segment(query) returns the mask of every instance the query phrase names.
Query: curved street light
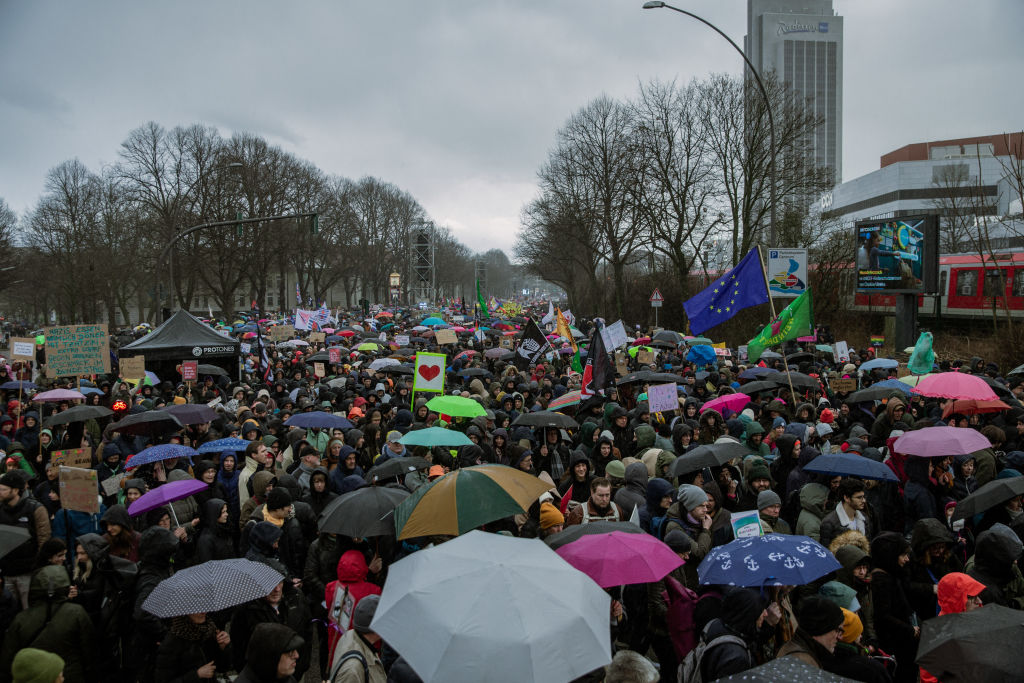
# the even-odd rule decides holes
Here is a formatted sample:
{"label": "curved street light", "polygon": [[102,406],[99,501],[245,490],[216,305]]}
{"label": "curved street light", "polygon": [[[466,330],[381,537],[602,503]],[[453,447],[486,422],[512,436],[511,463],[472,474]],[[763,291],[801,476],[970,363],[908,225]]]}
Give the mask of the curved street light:
{"label": "curved street light", "polygon": [[774,119],[770,100],[766,89],[759,73],[742,49],[727,35],[715,25],[703,18],[691,12],[667,4],[658,0],[651,0],[643,4],[643,9],[654,9],[663,8],[670,9],[700,21],[723,37],[741,56],[753,75],[765,104],[765,108],[768,116],[770,143],[769,172],[770,178],[770,211],[769,246],[775,246],[776,212],[775,194],[776,190],[776,152]]}

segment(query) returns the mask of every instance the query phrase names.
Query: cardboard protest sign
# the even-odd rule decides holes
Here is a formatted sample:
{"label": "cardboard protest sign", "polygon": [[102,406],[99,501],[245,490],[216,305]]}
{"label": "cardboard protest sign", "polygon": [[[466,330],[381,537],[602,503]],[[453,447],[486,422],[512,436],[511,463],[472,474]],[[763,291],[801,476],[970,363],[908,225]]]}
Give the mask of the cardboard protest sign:
{"label": "cardboard protest sign", "polygon": [[341,349],[337,348],[328,349],[329,362],[332,364],[341,364]]}
{"label": "cardboard protest sign", "polygon": [[511,350],[514,348],[514,339],[511,337],[500,337],[499,344],[500,348],[503,348]]}
{"label": "cardboard protest sign", "polygon": [[123,379],[134,379],[138,380],[145,377],[145,356],[135,356],[128,358],[120,358],[119,361],[120,374]]}
{"label": "cardboard protest sign", "polygon": [[198,380],[198,361],[183,361],[181,364],[181,370],[182,380],[185,382],[193,382]]}
{"label": "cardboard protest sign", "polygon": [[70,325],[45,328],[45,343],[47,376],[51,377],[101,374],[110,373],[109,339],[106,324],[95,324],[91,325]]}
{"label": "cardboard protest sign", "polygon": [[52,452],[50,461],[59,466],[82,468],[90,468],[92,464],[92,449],[86,446],[85,448],[62,450]]}
{"label": "cardboard protest sign", "polygon": [[291,325],[278,325],[270,328],[270,336],[272,341],[282,341],[292,339],[295,335],[295,328]]}
{"label": "cardboard protest sign", "polygon": [[326,376],[325,369],[325,364],[321,362],[314,362],[314,375],[319,378],[322,378]]}
{"label": "cardboard protest sign", "polygon": [[444,388],[446,356],[443,354],[419,352],[416,356],[413,391],[443,392]]}
{"label": "cardboard protest sign", "polygon": [[673,382],[669,383],[649,386],[647,393],[648,406],[651,413],[660,412],[668,412],[676,410],[679,406],[677,384]]}
{"label": "cardboard protest sign", "polygon": [[638,363],[642,365],[646,365],[653,364],[655,360],[654,352],[642,350],[637,352],[637,359]]}
{"label": "cardboard protest sign", "polygon": [[850,378],[840,378],[838,379],[834,379],[829,382],[830,386],[834,392],[841,393],[850,393],[857,390],[857,383],[856,379]]}
{"label": "cardboard protest sign", "polygon": [[22,338],[10,337],[9,346],[12,358],[32,360],[35,356],[35,340],[32,338]]}
{"label": "cardboard protest sign", "polygon": [[123,472],[103,480],[100,484],[104,496],[114,496],[121,488],[121,482],[126,478],[127,474]]}
{"label": "cardboard protest sign", "polygon": [[626,356],[621,350],[615,350],[615,363],[616,373],[621,376],[627,375],[629,371]]}
{"label": "cardboard protest sign", "polygon": [[311,332],[309,336],[309,341],[312,343],[321,343],[325,342],[326,336],[324,332]]}
{"label": "cardboard protest sign", "polygon": [[447,329],[441,329],[436,331],[435,336],[435,340],[439,345],[452,344],[457,344],[457,335],[453,330]]}
{"label": "cardboard protest sign", "polygon": [[59,479],[60,499],[62,508],[93,514],[99,514],[99,502],[97,476],[97,470],[68,467],[59,467]]}

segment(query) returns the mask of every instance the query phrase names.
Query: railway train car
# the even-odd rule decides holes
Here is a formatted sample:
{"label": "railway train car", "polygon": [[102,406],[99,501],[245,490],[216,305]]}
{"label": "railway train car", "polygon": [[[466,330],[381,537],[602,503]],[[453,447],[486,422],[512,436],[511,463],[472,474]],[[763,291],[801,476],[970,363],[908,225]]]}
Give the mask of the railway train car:
{"label": "railway train car", "polygon": [[[952,254],[939,256],[939,295],[922,295],[918,296],[919,316],[923,318],[947,318],[953,320],[990,319],[994,307],[1003,315],[1004,306],[1008,306],[1014,319],[1024,319],[1024,250],[996,251],[996,253],[983,258],[978,254]],[[894,313],[896,296],[854,292],[851,310],[873,313]],[[852,283],[844,272],[843,291],[851,291]]]}

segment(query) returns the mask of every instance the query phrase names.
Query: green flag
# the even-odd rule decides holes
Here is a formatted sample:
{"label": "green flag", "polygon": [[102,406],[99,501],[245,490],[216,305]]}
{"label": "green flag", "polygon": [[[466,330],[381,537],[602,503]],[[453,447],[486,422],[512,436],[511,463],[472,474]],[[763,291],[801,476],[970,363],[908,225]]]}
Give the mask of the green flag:
{"label": "green flag", "polygon": [[476,289],[479,308],[479,314],[481,318],[485,317],[488,311],[487,305],[481,293],[479,279],[476,279]]}
{"label": "green flag", "polygon": [[808,289],[794,300],[768,325],[753,339],[748,344],[748,360],[755,363],[765,349],[789,340],[812,333],[814,329],[811,291]]}

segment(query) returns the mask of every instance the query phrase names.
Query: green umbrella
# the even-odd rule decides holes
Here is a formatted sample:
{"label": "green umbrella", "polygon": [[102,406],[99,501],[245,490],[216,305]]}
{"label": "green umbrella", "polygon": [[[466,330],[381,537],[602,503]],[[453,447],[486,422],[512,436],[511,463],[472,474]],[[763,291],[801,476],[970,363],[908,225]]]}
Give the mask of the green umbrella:
{"label": "green umbrella", "polygon": [[642,350],[653,353],[654,349],[648,346],[635,346],[630,348],[626,351],[631,357],[635,358],[638,352]]}
{"label": "green umbrella", "polygon": [[455,396],[443,396],[437,396],[429,400],[426,405],[428,409],[445,415],[471,418],[486,415],[486,411],[481,404],[472,399]]}
{"label": "green umbrella", "polygon": [[422,446],[429,447],[440,446],[455,447],[473,444],[472,440],[464,434],[456,430],[438,427],[432,427],[408,432],[398,442],[408,446]]}
{"label": "green umbrella", "polygon": [[815,346],[816,350],[827,353],[834,353],[833,347],[829,345],[820,344]]}
{"label": "green umbrella", "polygon": [[359,351],[375,351],[379,350],[380,346],[377,342],[364,342],[355,348]]}
{"label": "green umbrella", "polygon": [[686,343],[691,346],[697,344],[706,344],[710,345],[714,343],[713,341],[705,337],[699,336],[692,339],[686,340]]}

